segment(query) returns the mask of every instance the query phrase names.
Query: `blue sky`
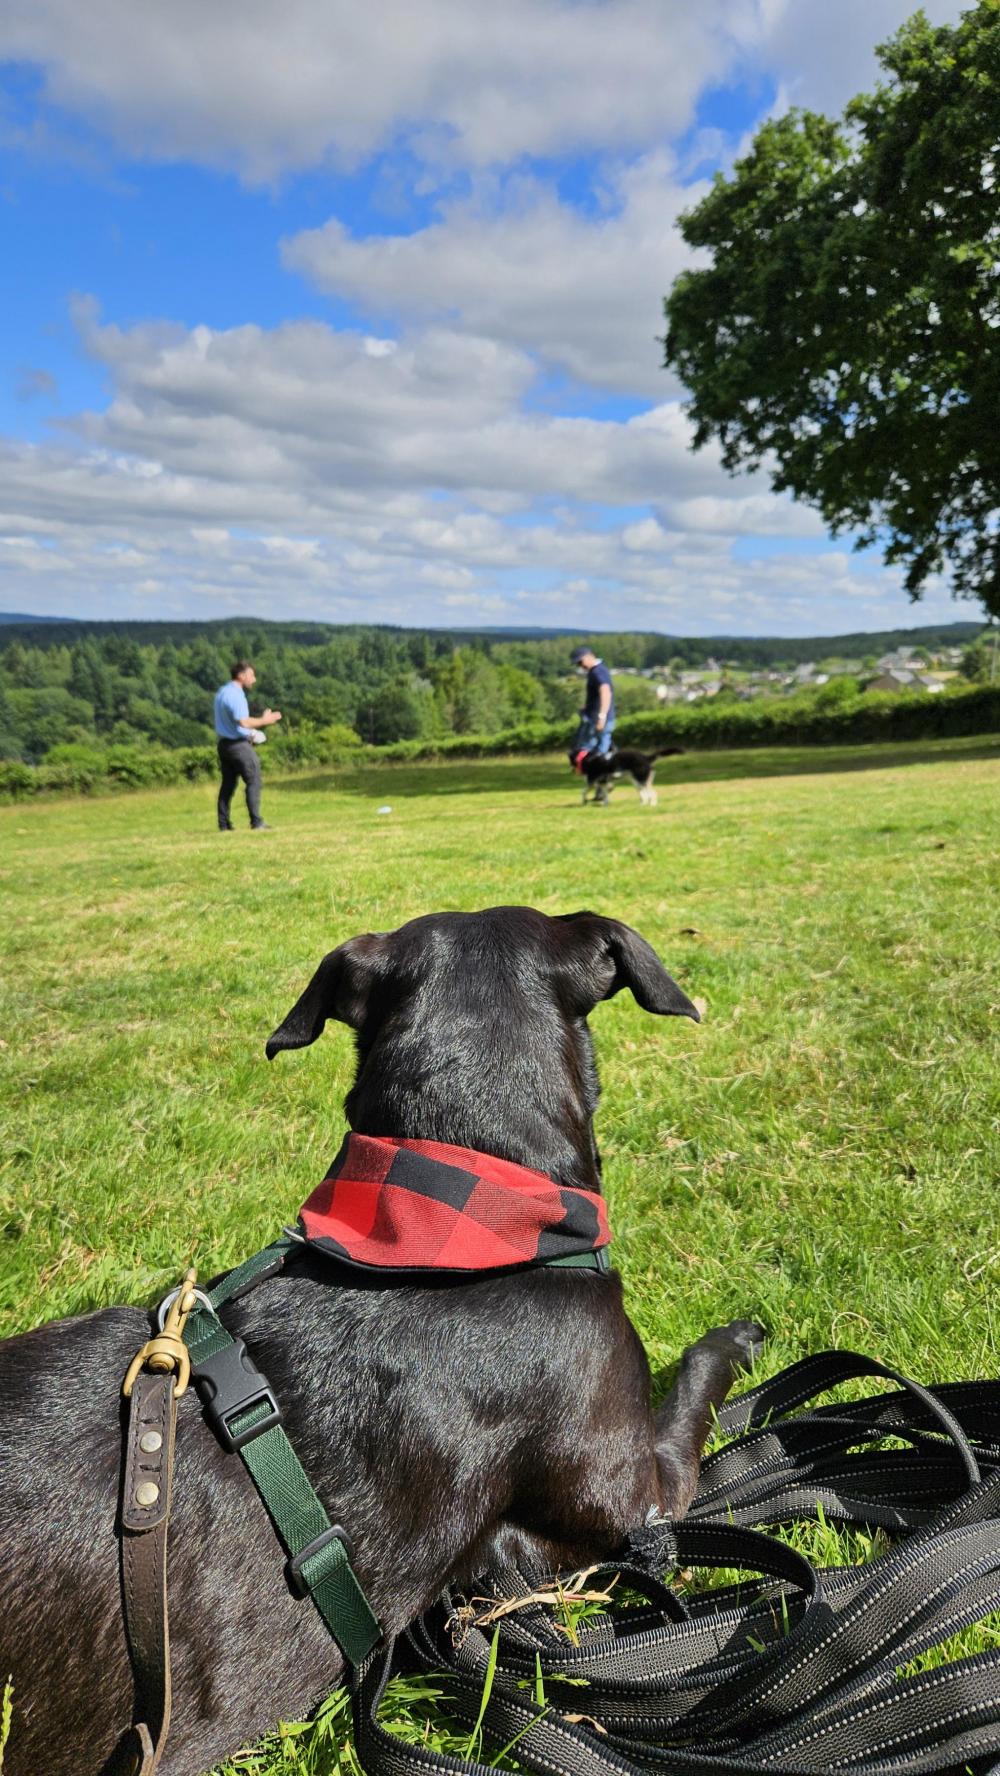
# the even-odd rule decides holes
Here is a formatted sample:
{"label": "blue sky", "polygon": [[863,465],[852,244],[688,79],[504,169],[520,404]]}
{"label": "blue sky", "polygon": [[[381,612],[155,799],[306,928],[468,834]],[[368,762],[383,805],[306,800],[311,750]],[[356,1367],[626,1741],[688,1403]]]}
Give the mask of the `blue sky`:
{"label": "blue sky", "polygon": [[[688,258],[675,219],[767,114],[792,102],[835,110],[874,76],[873,48],[910,10],[895,0],[702,0],[510,0],[495,18],[462,0],[386,0],[368,16],[340,0],[249,0],[241,9],[115,0],[84,10],[66,0],[17,0],[0,21],[0,261],[6,268],[0,358],[0,609],[105,617],[258,615],[437,623],[634,625],[683,633],[825,633],[966,615],[939,591],[914,610],[880,560],[825,537],[815,515],[771,494],[765,478],[731,480],[710,451],[692,455],[680,388],[660,364],[661,298]],[[954,4],[930,4],[932,19],[954,18]]]}

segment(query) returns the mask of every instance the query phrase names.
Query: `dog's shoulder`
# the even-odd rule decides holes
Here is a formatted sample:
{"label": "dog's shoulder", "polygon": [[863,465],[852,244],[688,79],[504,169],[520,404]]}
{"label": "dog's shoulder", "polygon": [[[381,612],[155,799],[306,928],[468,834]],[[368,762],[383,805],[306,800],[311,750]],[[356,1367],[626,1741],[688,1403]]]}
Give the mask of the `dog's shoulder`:
{"label": "dog's shoulder", "polygon": [[583,769],[589,781],[593,781],[610,774],[618,768],[616,760],[621,755],[611,754],[592,754],[583,761]]}

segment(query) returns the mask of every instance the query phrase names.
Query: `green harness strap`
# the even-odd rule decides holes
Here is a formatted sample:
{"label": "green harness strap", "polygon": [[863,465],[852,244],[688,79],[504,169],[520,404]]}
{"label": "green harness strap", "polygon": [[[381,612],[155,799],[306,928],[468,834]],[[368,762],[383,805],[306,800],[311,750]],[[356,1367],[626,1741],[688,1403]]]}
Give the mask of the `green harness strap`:
{"label": "green harness strap", "polygon": [[602,1272],[611,1269],[606,1246],[595,1249],[576,1254],[544,1260],[537,1268],[587,1268]]}
{"label": "green harness strap", "polygon": [[[297,1595],[311,1597],[332,1636],[351,1665],[358,1666],[382,1637],[381,1627],[352,1568],[344,1528],[331,1523],[280,1422],[280,1408],[269,1383],[252,1362],[243,1340],[232,1336],[218,1319],[218,1308],[281,1269],[289,1253],[304,1243],[289,1234],[255,1254],[224,1276],[190,1314],[184,1332],[195,1381],[208,1419],[227,1450],[237,1452],[249,1473],[289,1556],[288,1577]],[[604,1249],[548,1260],[546,1267],[608,1269],[608,1259]]]}
{"label": "green harness strap", "polygon": [[327,1628],[349,1662],[357,1667],[382,1637],[381,1627],[351,1566],[344,1529],[332,1524],[280,1423],[280,1409],[266,1378],[255,1368],[241,1339],[234,1339],[218,1319],[216,1308],[263,1276],[279,1269],[296,1242],[289,1238],[276,1242],[229,1273],[208,1296],[210,1307],[199,1304],[188,1319],[184,1335],[206,1414],[226,1448],[239,1452],[288,1554],[288,1578],[298,1595],[311,1597]]}

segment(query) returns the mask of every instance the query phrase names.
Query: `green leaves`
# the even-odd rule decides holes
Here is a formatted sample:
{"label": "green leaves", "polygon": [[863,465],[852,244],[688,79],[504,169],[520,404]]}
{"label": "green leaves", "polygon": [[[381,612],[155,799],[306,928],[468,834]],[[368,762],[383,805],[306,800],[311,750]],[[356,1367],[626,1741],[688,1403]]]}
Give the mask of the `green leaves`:
{"label": "green leaves", "polygon": [[717,439],[729,471],[756,469],[769,458],[772,484],[818,509],[832,531],[859,530],[865,543],[884,541],[886,560],[903,564],[911,597],[919,597],[930,576],[946,570],[956,591],[1000,612],[1000,273],[1000,0],[982,0],[953,27],[932,28],[919,13],[878,53],[889,80],[849,104],[842,122],[798,111],[765,124],[729,179],[717,177],[709,193],[680,223],[687,242],[711,254],[710,266],[682,274],[667,301],[666,358],[691,390],[696,448]]}

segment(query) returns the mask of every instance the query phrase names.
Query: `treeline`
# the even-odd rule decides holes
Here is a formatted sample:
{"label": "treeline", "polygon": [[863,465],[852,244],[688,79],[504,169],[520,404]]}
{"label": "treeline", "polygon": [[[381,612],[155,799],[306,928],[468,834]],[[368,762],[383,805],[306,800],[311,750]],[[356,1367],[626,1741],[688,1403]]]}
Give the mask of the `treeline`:
{"label": "treeline", "polygon": [[[935,696],[878,694],[825,696],[822,692],[749,703],[716,700],[626,716],[618,723],[617,744],[649,749],[679,745],[691,751],[793,745],[857,744],[966,736],[1000,731],[1000,688],[997,684]],[[39,794],[105,793],[214,778],[217,772],[215,749],[211,745],[177,748],[113,746],[102,749],[70,744],[56,748],[38,765],[0,760],[0,801],[24,800]],[[533,723],[499,733],[405,740],[382,746],[366,746],[347,728],[308,729],[287,738],[278,756],[286,768],[406,762],[554,752],[565,748],[566,725]]]}
{"label": "treeline", "polygon": [[391,625],[337,624],[257,619],[218,619],[206,621],[118,621],[11,618],[0,616],[0,649],[7,639],[46,646],[71,645],[89,635],[99,640],[121,633],[143,644],[186,643],[198,637],[266,636],[304,649],[372,632],[396,637],[429,639],[446,650],[459,645],[489,652],[510,645],[528,649],[523,658],[531,661],[552,656],[562,664],[569,649],[579,641],[598,640],[600,651],[621,666],[643,667],[666,664],[676,657],[685,667],[697,667],[709,656],[741,666],[789,667],[826,658],[873,660],[900,647],[923,647],[932,652],[944,646],[967,644],[982,630],[982,621],[966,621],[821,637],[670,636],[659,632],[520,628],[424,630]]}
{"label": "treeline", "polygon": [[[567,669],[573,634],[525,635],[241,621],[200,624],[13,624],[0,628],[0,758],[35,763],[65,744],[99,748],[196,747],[212,740],[211,699],[235,657],[252,657],[259,677],[251,708],[280,707],[286,719],[271,737],[279,751],[297,735],[318,749],[327,730],[344,730],[368,745],[383,746],[408,741],[435,743],[454,737],[495,735],[527,725],[568,723],[579,705],[580,686]],[[699,667],[709,655],[740,665],[792,665],[813,657],[868,658],[918,637],[929,648],[970,639],[981,627],[975,623],[796,642],[718,638],[704,640],[628,632],[601,633],[599,649],[616,668]],[[620,677],[615,690],[620,714],[655,713],[653,689],[645,679]]]}
{"label": "treeline", "polygon": [[293,734],[343,728],[369,744],[494,732],[525,722],[559,720],[572,714],[580,694],[567,675],[567,649],[560,649],[560,675],[536,675],[498,650],[457,647],[450,636],[367,629],[286,633],[278,626],[241,624],[154,640],[142,639],[126,628],[68,639],[64,630],[35,632],[30,640],[0,635],[0,756],[36,763],[53,749],[66,744],[187,747],[212,741],[212,695],[228,677],[234,657],[252,658],[259,678],[250,706],[281,708],[285,720],[272,737],[279,748]]}

